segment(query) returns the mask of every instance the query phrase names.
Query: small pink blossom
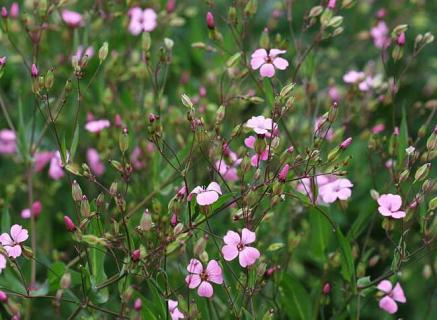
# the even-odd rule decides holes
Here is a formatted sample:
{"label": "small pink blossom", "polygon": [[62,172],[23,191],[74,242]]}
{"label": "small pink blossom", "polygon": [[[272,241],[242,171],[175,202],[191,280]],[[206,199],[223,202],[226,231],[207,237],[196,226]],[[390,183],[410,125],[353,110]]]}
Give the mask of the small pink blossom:
{"label": "small pink blossom", "polygon": [[371,29],[370,34],[373,40],[375,46],[380,49],[384,49],[388,47],[390,44],[389,30],[385,22],[381,20]]}
{"label": "small pink blossom", "polygon": [[138,146],[136,146],[133,150],[131,154],[131,161],[132,165],[135,170],[140,170],[144,168],[145,166],[144,159],[144,155],[142,149]]}
{"label": "small pink blossom", "polygon": [[156,28],[157,24],[157,16],[156,12],[152,9],[148,8],[144,10],[139,7],[134,7],[129,10],[128,14],[130,18],[130,22],[128,28],[130,33],[136,36],[143,32],[151,32]]}
{"label": "small pink blossom", "polygon": [[21,211],[21,216],[23,219],[27,219],[31,218],[31,216],[37,217],[41,214],[42,208],[41,202],[39,201],[37,201],[33,203],[31,208],[26,208]]}
{"label": "small pink blossom", "polygon": [[365,79],[365,73],[360,71],[350,70],[352,71],[347,72],[343,77],[343,81],[346,83],[353,84],[358,83]]}
{"label": "small pink blossom", "polygon": [[377,134],[383,132],[385,129],[385,125],[381,123],[382,124],[378,124],[374,126],[371,130],[373,134]]}
{"label": "small pink blossom", "polygon": [[14,131],[7,129],[4,129],[0,130],[0,154],[15,154],[17,149],[16,135]]}
{"label": "small pink blossom", "polygon": [[97,150],[93,148],[88,148],[86,154],[87,162],[90,167],[91,171],[97,176],[102,176],[105,171],[105,166],[102,161],[101,162],[100,156]]}
{"label": "small pink blossom", "polygon": [[207,12],[207,13],[206,17],[207,27],[211,30],[215,28],[215,20],[213,14],[211,12]]}
{"label": "small pink blossom", "polygon": [[10,11],[10,17],[13,18],[17,18],[19,16],[20,8],[18,3],[16,2],[15,2],[11,4]]}
{"label": "small pink blossom", "polygon": [[405,32],[400,33],[397,37],[396,42],[399,46],[404,46],[405,44],[406,39],[405,34]]}
{"label": "small pink blossom", "polygon": [[213,293],[213,288],[210,282],[218,284],[223,284],[223,279],[222,270],[220,266],[216,260],[210,260],[205,270],[201,262],[196,259],[191,259],[189,264],[186,269],[190,274],[186,276],[185,281],[190,289],[198,288],[197,292],[199,296],[208,298],[212,297]]}
{"label": "small pink blossom", "polygon": [[61,179],[64,175],[63,166],[60,153],[59,151],[56,151],[50,161],[49,172],[48,170],[49,175],[53,180],[57,180]]}
{"label": "small pink blossom", "polygon": [[378,284],[377,288],[385,294],[383,298],[379,302],[379,307],[390,314],[396,313],[398,309],[397,302],[402,303],[406,303],[406,298],[403,289],[398,281],[393,289],[392,283],[388,280],[383,280]]}
{"label": "small pink blossom", "polygon": [[402,205],[402,198],[398,195],[388,194],[384,194],[379,197],[377,201],[379,205],[378,210],[381,214],[382,215],[387,217],[391,217],[395,219],[399,219],[404,218],[406,214],[405,212],[400,210]]}
{"label": "small pink blossom", "polygon": [[328,94],[332,101],[335,102],[339,102],[341,98],[340,90],[335,86],[334,85],[330,85],[328,89]]}
{"label": "small pink blossom", "polygon": [[253,117],[247,121],[246,126],[247,127],[253,129],[254,133],[270,136],[271,132],[275,130],[277,128],[277,124],[273,122],[271,118],[266,118],[263,116],[255,116],[257,117]]}
{"label": "small pink blossom", "polygon": [[85,128],[88,131],[94,133],[98,133],[104,129],[110,127],[111,124],[109,120],[105,119],[101,119],[97,120],[93,120],[86,123]]}
{"label": "small pink blossom", "polygon": [[289,164],[285,164],[281,169],[278,175],[278,180],[283,183],[285,182],[290,168],[290,166]]}
{"label": "small pink blossom", "polygon": [[327,8],[332,9],[334,9],[336,5],[336,0],[329,0],[327,6]]}
{"label": "small pink blossom", "polygon": [[141,311],[142,307],[142,302],[140,298],[137,298],[134,303],[134,308],[137,312]]}
{"label": "small pink blossom", "polygon": [[260,258],[260,253],[257,249],[247,245],[255,242],[256,238],[256,234],[248,229],[244,227],[240,236],[237,232],[232,231],[228,231],[224,238],[225,246],[223,246],[221,251],[225,260],[228,261],[233,261],[238,255],[240,265],[244,268],[248,266],[252,265]]}
{"label": "small pink blossom", "polygon": [[84,48],[81,44],[77,49],[75,55],[79,61],[85,56],[86,56],[89,58],[91,58],[94,54],[94,50],[92,46],[87,47],[84,51]]}
{"label": "small pink blossom", "polygon": [[342,200],[347,200],[351,195],[351,189],[353,185],[349,179],[341,178],[329,183],[322,186],[319,190],[321,197],[325,203],[334,203],[337,199]]}
{"label": "small pink blossom", "polygon": [[182,313],[178,308],[178,301],[173,300],[169,299],[168,302],[168,307],[170,315],[172,320],[176,320],[183,319],[184,317],[184,315]]}
{"label": "small pink blossom", "polygon": [[[251,157],[251,165],[254,167],[258,167],[261,161],[265,161],[268,160],[269,151],[268,146],[267,146],[265,150],[264,150],[259,154],[257,153]],[[255,147],[256,137],[252,136],[248,136],[244,141],[246,147],[250,148],[255,150]]]}
{"label": "small pink blossom", "polygon": [[340,145],[339,148],[343,150],[347,149],[350,145],[351,144],[353,139],[351,138],[353,137],[349,137],[343,141]]}
{"label": "small pink blossom", "polygon": [[54,155],[54,152],[50,151],[42,151],[44,152],[39,152],[35,153],[34,158],[35,164],[34,168],[35,172],[40,172],[50,161]]}
{"label": "small pink blossom", "polygon": [[64,222],[66,229],[70,232],[72,232],[76,230],[76,227],[74,223],[70,217],[68,216],[64,216]]}
{"label": "small pink blossom", "polygon": [[65,9],[64,9],[61,14],[63,20],[69,27],[74,28],[80,27],[84,25],[84,21],[82,16],[80,13],[73,11]]}
{"label": "small pink blossom", "polygon": [[230,165],[226,164],[224,160],[217,160],[215,163],[215,167],[216,169],[220,174],[224,180],[232,182],[232,181],[236,181],[238,180],[238,176],[237,169],[235,165],[236,164]]}
{"label": "small pink blossom", "polygon": [[215,182],[211,182],[206,188],[202,186],[198,186],[193,189],[190,194],[188,200],[191,200],[192,195],[195,194],[196,196],[196,202],[201,206],[210,205],[217,201],[219,197],[222,193],[220,186]]}
{"label": "small pink blossom", "polygon": [[[313,188],[315,187],[320,190],[321,187],[327,184],[336,180],[337,179],[335,176],[331,175],[318,175],[312,179],[308,178],[304,178],[300,180],[298,185],[297,186],[297,191],[306,194],[309,198],[311,202],[315,201],[317,203],[323,205],[324,205],[328,204],[324,202],[319,191],[318,193],[317,199],[313,200],[313,191],[312,193]],[[313,181],[315,185],[316,186],[313,186]]]}
{"label": "small pink blossom", "polygon": [[0,67],[4,66],[5,65],[7,61],[7,57],[5,56],[1,56],[0,59]]}
{"label": "small pink blossom", "polygon": [[4,291],[0,290],[0,302],[3,302],[4,303],[8,301],[8,297],[6,293]]}
{"label": "small pink blossom", "polygon": [[28,231],[20,225],[16,224],[10,228],[10,234],[4,233],[0,235],[0,242],[6,251],[9,257],[16,258],[20,256],[22,252],[21,243],[28,239]]}
{"label": "small pink blossom", "polygon": [[279,57],[278,56],[287,52],[284,50],[274,49],[270,49],[268,53],[265,49],[257,49],[251,56],[251,66],[253,70],[260,69],[260,73],[261,77],[267,77],[272,78],[275,74],[275,68],[281,70],[285,70],[289,65],[288,61],[283,58]]}

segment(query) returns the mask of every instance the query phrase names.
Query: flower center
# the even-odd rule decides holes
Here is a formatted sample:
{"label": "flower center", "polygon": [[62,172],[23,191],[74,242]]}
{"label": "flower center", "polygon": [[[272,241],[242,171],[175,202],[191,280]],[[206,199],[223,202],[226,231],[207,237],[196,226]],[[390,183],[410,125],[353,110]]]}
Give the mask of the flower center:
{"label": "flower center", "polygon": [[245,245],[241,243],[240,242],[237,246],[238,251],[242,251],[244,249]]}
{"label": "flower center", "polygon": [[272,59],[270,56],[266,56],[268,57],[265,57],[265,62],[268,63],[272,63],[273,60]]}
{"label": "flower center", "polygon": [[202,281],[207,281],[208,279],[208,274],[204,271],[203,270],[200,274],[200,277]]}

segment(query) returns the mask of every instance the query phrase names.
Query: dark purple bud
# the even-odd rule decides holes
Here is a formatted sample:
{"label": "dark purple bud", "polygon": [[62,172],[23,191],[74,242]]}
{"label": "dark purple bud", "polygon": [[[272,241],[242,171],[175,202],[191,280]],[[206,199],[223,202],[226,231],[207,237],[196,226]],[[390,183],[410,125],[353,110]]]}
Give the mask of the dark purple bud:
{"label": "dark purple bud", "polygon": [[140,260],[141,253],[139,249],[137,249],[133,251],[131,255],[131,257],[132,261],[136,262]]}
{"label": "dark purple bud", "polygon": [[175,10],[176,6],[176,0],[168,0],[166,6],[166,11],[169,13],[173,12]]}
{"label": "dark purple bud", "polygon": [[329,282],[328,282],[324,284],[323,289],[323,291],[322,289],[324,295],[328,295],[329,294],[331,290],[331,286]]}
{"label": "dark purple bud", "polygon": [[404,46],[405,44],[406,39],[405,34],[405,32],[400,33],[397,37],[396,42],[399,46]]}

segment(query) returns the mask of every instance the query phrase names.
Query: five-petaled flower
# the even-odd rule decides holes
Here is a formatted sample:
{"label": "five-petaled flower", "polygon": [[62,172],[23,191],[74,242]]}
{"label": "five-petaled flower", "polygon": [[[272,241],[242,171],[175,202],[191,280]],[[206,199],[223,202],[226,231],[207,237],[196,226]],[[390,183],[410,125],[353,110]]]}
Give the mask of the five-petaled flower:
{"label": "five-petaled flower", "polygon": [[186,276],[185,280],[187,284],[190,289],[198,288],[197,292],[199,296],[211,298],[213,294],[213,288],[210,282],[218,284],[223,284],[223,279],[222,270],[220,266],[216,260],[210,260],[205,270],[201,262],[196,259],[191,259],[187,269],[190,274]]}
{"label": "five-petaled flower", "polygon": [[255,116],[257,117],[253,117],[246,122],[246,127],[253,129],[254,132],[261,135],[265,135],[269,137],[270,137],[271,132],[274,132],[277,128],[277,124],[273,122],[271,118],[266,118],[263,116]]}
{"label": "five-petaled flower", "polygon": [[130,9],[128,14],[130,17],[129,29],[130,33],[134,35],[138,35],[144,31],[147,32],[153,31],[157,25],[157,16],[156,12],[152,9],[148,8],[143,10],[139,7],[134,7]]}
{"label": "five-petaled flower", "polygon": [[183,313],[178,309],[178,301],[173,300],[169,299],[168,302],[168,307],[170,315],[172,319],[173,320],[183,319],[184,317]]}
{"label": "five-petaled flower", "polygon": [[400,209],[402,205],[402,198],[398,195],[388,194],[384,194],[379,197],[377,201],[379,205],[378,210],[383,216],[399,219],[404,218],[406,214],[405,212],[400,210]]}
{"label": "five-petaled flower", "polygon": [[10,228],[10,234],[4,233],[0,235],[0,242],[6,251],[9,257],[16,258],[20,256],[22,252],[21,243],[28,239],[28,231],[20,225],[16,224]]}
{"label": "five-petaled flower", "polygon": [[392,283],[388,280],[383,280],[378,284],[377,288],[385,294],[383,298],[379,302],[379,307],[388,313],[392,314],[397,313],[398,307],[396,302],[402,303],[406,303],[406,298],[400,283],[396,283],[393,289]]}
{"label": "five-petaled flower", "polygon": [[281,70],[285,70],[289,65],[288,61],[283,58],[277,56],[286,53],[286,50],[274,49],[270,49],[267,53],[267,49],[256,49],[251,56],[251,66],[253,70],[260,69],[260,73],[261,77],[267,77],[272,78],[275,74],[275,68]]}
{"label": "five-petaled flower", "polygon": [[351,189],[353,185],[350,180],[343,178],[332,181],[320,187],[319,192],[324,203],[334,203],[337,199],[342,200],[347,200],[351,195]]}
{"label": "five-petaled flower", "polygon": [[195,194],[196,196],[196,202],[201,206],[211,205],[212,204],[217,201],[219,197],[222,193],[220,186],[215,182],[211,182],[206,188],[202,186],[198,186],[193,189],[190,194],[188,200],[191,200],[192,195]]}
{"label": "five-petaled flower", "polygon": [[243,227],[242,231],[241,236],[236,232],[232,231],[228,231],[224,238],[225,246],[222,247],[222,253],[225,260],[230,261],[234,260],[238,255],[240,265],[244,268],[248,266],[253,265],[260,256],[260,252],[255,248],[247,246],[256,240],[256,234],[248,229]]}

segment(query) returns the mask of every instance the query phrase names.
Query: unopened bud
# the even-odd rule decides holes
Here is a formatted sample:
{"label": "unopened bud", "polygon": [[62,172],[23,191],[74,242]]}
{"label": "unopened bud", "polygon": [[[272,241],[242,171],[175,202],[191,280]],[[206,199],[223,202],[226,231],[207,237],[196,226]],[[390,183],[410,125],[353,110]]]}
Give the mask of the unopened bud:
{"label": "unopened bud", "polygon": [[64,222],[65,226],[68,231],[72,232],[76,230],[76,227],[72,220],[69,216],[64,216]]}
{"label": "unopened bud", "polygon": [[63,274],[63,275],[60,281],[60,287],[65,290],[69,288],[71,284],[71,274],[67,272],[68,273]]}
{"label": "unopened bud", "polygon": [[31,69],[31,76],[34,78],[38,77],[39,73],[37,66],[34,64],[32,64]]}
{"label": "unopened bud", "polygon": [[425,179],[428,175],[430,171],[431,163],[427,163],[418,168],[418,169],[415,174],[415,181],[420,181]]}
{"label": "unopened bud", "polygon": [[345,150],[352,142],[352,137],[350,137],[348,138],[341,143],[339,147],[341,148],[339,149]]}
{"label": "unopened bud", "polygon": [[211,30],[215,28],[215,20],[213,14],[211,12],[207,12],[206,19],[207,27]]}
{"label": "unopened bud", "polygon": [[82,200],[82,191],[79,185],[75,179],[72,184],[72,196],[74,201],[78,202]]}
{"label": "unopened bud", "polygon": [[286,180],[289,170],[290,167],[289,164],[285,164],[282,168],[280,172],[279,171],[278,180],[283,183],[286,181]]}
{"label": "unopened bud", "polygon": [[99,48],[98,56],[101,64],[107,57],[109,49],[108,46],[108,42],[104,42],[100,49]]}
{"label": "unopened bud", "polygon": [[324,284],[323,289],[323,291],[322,289],[324,295],[328,295],[329,294],[331,290],[331,286],[329,282],[328,282]]}
{"label": "unopened bud", "polygon": [[134,250],[131,254],[131,258],[133,262],[137,262],[139,261],[141,256],[141,252],[140,249],[138,249]]}

